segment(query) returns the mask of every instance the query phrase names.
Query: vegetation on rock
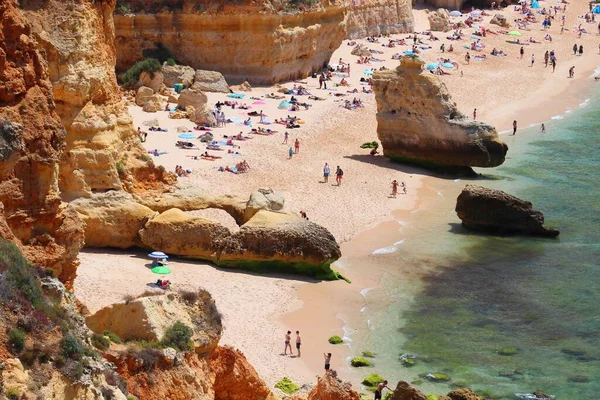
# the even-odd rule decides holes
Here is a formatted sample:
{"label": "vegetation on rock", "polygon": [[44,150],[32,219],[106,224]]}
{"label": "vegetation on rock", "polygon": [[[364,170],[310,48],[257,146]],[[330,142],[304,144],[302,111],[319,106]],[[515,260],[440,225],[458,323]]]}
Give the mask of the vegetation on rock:
{"label": "vegetation on rock", "polygon": [[363,357],[353,357],[351,360],[351,365],[354,367],[364,367],[373,366],[373,365],[370,361]]}
{"label": "vegetation on rock", "polygon": [[93,346],[102,351],[106,351],[110,346],[110,339],[106,337],[103,335],[97,334],[93,334],[91,338],[91,342]]}
{"label": "vegetation on rock", "polygon": [[153,58],[146,58],[146,59],[137,63],[127,70],[122,76],[122,81],[124,86],[132,86],[137,83],[142,72],[147,72],[151,74],[152,77],[155,72],[159,72],[162,68],[162,65],[157,59]]}
{"label": "vegetation on rock", "polygon": [[292,381],[287,377],[285,377],[282,379],[274,385],[274,387],[279,389],[283,392],[289,395],[299,390],[299,386]]}
{"label": "vegetation on rock", "polygon": [[339,344],[343,343],[343,339],[339,336],[335,335],[329,338],[328,341],[331,344]]}
{"label": "vegetation on rock", "polygon": [[363,351],[362,354],[363,357],[371,358],[375,358],[376,354],[371,351]]}
{"label": "vegetation on rock", "polygon": [[193,330],[189,327],[184,324],[180,321],[176,321],[171,327],[166,330],[164,339],[162,340],[162,344],[168,347],[172,347],[177,349],[181,351],[188,351],[193,349],[193,343],[191,339],[193,335]]}

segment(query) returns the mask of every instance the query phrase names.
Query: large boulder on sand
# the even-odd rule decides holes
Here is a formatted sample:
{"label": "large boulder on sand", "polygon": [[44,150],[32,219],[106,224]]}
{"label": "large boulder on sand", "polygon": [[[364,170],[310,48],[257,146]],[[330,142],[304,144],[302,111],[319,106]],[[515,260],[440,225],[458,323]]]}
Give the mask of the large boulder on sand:
{"label": "large boulder on sand", "polygon": [[214,71],[200,70],[196,70],[195,74],[194,81],[192,88],[200,90],[206,92],[214,92],[229,93],[229,87],[225,79],[221,73]]}
{"label": "large boulder on sand", "polygon": [[189,119],[193,122],[201,126],[216,126],[216,118],[214,114],[210,108],[206,105],[199,109],[194,109],[193,112],[189,113]]}
{"label": "large boulder on sand", "polygon": [[143,107],[147,102],[153,98],[154,93],[153,89],[143,86],[138,88],[136,95],[135,101],[138,106]]}
{"label": "large boulder on sand", "polygon": [[360,400],[361,397],[359,393],[353,389],[350,383],[339,380],[334,374],[330,373],[318,378],[317,383],[310,392],[306,400]]}
{"label": "large boulder on sand", "polygon": [[245,214],[244,216],[246,221],[250,220],[259,210],[275,211],[281,211],[284,207],[285,199],[281,194],[270,189],[261,188],[252,193],[246,205]]}
{"label": "large boulder on sand", "polygon": [[193,329],[193,334],[192,338],[196,352],[206,352],[215,348],[218,344],[222,329],[222,321],[214,302],[208,292],[201,290],[195,295],[184,295],[173,293],[139,298],[114,304],[106,307],[86,318],[88,327],[93,331],[100,334],[108,330],[116,334],[123,340],[141,340],[158,341],[163,339],[167,329],[178,321]]}
{"label": "large boulder on sand", "polygon": [[392,400],[428,400],[427,396],[417,389],[413,387],[408,383],[404,381],[399,381],[392,395]]}
{"label": "large boulder on sand", "polygon": [[163,74],[160,72],[148,72],[145,71],[141,72],[137,83],[137,87],[148,87],[152,89],[154,93],[158,93],[161,88],[163,84]]}
{"label": "large boulder on sand", "polygon": [[156,95],[153,95],[142,107],[143,111],[148,112],[155,112],[160,111],[163,109],[161,104],[161,100],[160,96]]}
{"label": "large boulder on sand", "polygon": [[85,223],[85,247],[104,247],[127,248],[142,245],[138,232],[144,227],[149,220],[159,214],[147,207],[136,202],[131,195],[124,191],[110,191],[103,193],[92,194],[89,198],[78,198],[70,203]]}
{"label": "large boulder on sand", "polygon": [[230,266],[258,270],[285,272],[298,272],[318,277],[322,279],[334,277],[329,265],[341,256],[340,248],[333,236],[326,228],[292,214],[260,210],[233,235],[223,240],[221,246],[217,264],[225,266]]}
{"label": "large boulder on sand", "polygon": [[178,100],[178,108],[184,109],[188,106],[193,106],[195,110],[203,109],[207,102],[207,97],[205,93],[201,90],[196,88],[189,88],[183,90],[180,94]]}
{"label": "large boulder on sand", "polygon": [[357,44],[353,49],[351,53],[353,55],[361,57],[369,57],[373,54],[371,52],[365,45],[361,44]]}
{"label": "large boulder on sand", "polygon": [[149,248],[158,249],[169,254],[202,259],[216,259],[219,245],[222,239],[231,235],[231,231],[217,222],[202,218],[193,216],[176,208],[172,208],[149,221],[139,232],[142,243]]}
{"label": "large boulder on sand", "polygon": [[234,92],[251,92],[252,90],[252,88],[249,82],[247,81],[245,81],[242,83],[243,84],[230,86],[230,89]]}
{"label": "large boulder on sand", "polygon": [[500,26],[504,28],[510,28],[510,24],[504,15],[500,14],[495,14],[493,18],[490,20],[490,24],[494,24]]}
{"label": "large boulder on sand", "polygon": [[373,86],[377,103],[377,131],[385,156],[397,161],[428,167],[447,169],[466,169],[471,166],[482,167],[494,167],[503,163],[508,149],[507,145],[501,141],[495,128],[482,122],[469,119],[459,111],[444,83],[436,76],[423,69],[423,61],[409,57],[402,57],[400,66],[391,71],[377,71],[373,76]]}
{"label": "large boulder on sand", "polygon": [[505,234],[522,234],[553,237],[559,235],[559,231],[551,228],[544,227],[544,217],[542,213],[532,209],[532,204],[499,190],[494,190],[475,185],[467,185],[458,197],[455,211],[465,227],[478,231]]}
{"label": "large boulder on sand", "polygon": [[186,87],[190,87],[194,81],[195,71],[192,67],[181,65],[177,65],[171,66],[165,63],[163,65],[162,71],[164,78],[164,84],[168,87],[173,87],[177,83],[181,83]]}
{"label": "large boulder on sand", "polygon": [[447,32],[451,30],[451,26],[449,14],[446,9],[441,8],[436,11],[432,11],[428,13],[428,18],[430,25],[430,30],[435,31],[443,32]]}

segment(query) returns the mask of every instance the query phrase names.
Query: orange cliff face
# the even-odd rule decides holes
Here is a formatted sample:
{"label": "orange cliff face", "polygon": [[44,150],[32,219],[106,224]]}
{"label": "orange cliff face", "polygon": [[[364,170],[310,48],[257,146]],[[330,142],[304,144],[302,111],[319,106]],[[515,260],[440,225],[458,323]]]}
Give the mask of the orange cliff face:
{"label": "orange cliff face", "polygon": [[143,161],[143,150],[117,84],[114,68],[116,62],[114,26],[112,17],[116,0],[68,2],[49,0],[43,8],[25,8],[25,16],[32,28],[32,33],[45,53],[48,66],[48,77],[52,84],[52,92],[56,106],[56,112],[67,132],[64,149],[60,160],[59,183],[62,199],[68,201],[81,197],[88,197],[93,193],[112,190],[134,191],[137,178],[159,181],[169,179],[151,165]]}
{"label": "orange cliff face", "polygon": [[77,254],[83,243],[83,224],[74,211],[61,203],[58,182],[58,167],[65,143],[66,132],[56,111],[46,61],[40,52],[38,43],[18,7],[17,1],[7,0],[0,3],[0,219],[7,222],[0,222],[2,237],[18,245],[30,261],[53,270],[60,279],[68,284],[75,276]]}
{"label": "orange cliff face", "polygon": [[158,44],[171,52],[178,63],[201,69],[220,71],[230,83],[239,83],[247,80],[253,85],[268,84],[305,77],[322,69],[345,37],[355,38],[384,33],[412,32],[413,26],[412,8],[410,0],[363,0],[359,1],[333,0],[314,1],[311,7],[304,5],[293,7],[289,1],[239,1],[234,5],[226,1],[189,0],[177,2],[169,1],[150,2],[142,0],[130,0],[126,9],[119,9],[115,19],[117,57],[117,69],[123,71],[146,57],[145,51],[156,49]]}

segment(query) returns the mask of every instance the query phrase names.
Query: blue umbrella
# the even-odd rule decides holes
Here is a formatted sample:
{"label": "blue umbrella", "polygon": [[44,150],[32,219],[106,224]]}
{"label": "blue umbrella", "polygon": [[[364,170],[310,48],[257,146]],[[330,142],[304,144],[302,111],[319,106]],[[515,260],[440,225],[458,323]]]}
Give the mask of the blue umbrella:
{"label": "blue umbrella", "polygon": [[230,94],[229,93],[228,97],[233,98],[241,99],[245,97],[245,94],[241,94],[234,93]]}
{"label": "blue umbrella", "polygon": [[365,70],[362,72],[366,75],[372,75],[373,73],[373,71],[371,70],[367,70],[369,69]]}
{"label": "blue umbrella", "polygon": [[196,138],[196,134],[190,132],[186,132],[179,135],[178,138],[185,139],[192,139]]}
{"label": "blue umbrella", "polygon": [[151,258],[161,259],[168,258],[168,257],[165,253],[158,251],[156,251],[149,254],[147,255]]}
{"label": "blue umbrella", "polygon": [[600,14],[600,5],[598,5],[594,7],[592,11],[595,14]]}
{"label": "blue umbrella", "polygon": [[439,66],[439,64],[435,63],[429,63],[426,65],[426,69],[429,70],[433,70],[438,68]]}
{"label": "blue umbrella", "polygon": [[416,53],[410,50],[406,50],[405,52],[404,50],[404,54],[411,56],[409,55],[415,55]]}
{"label": "blue umbrella", "polygon": [[455,66],[451,63],[443,63],[442,66],[446,68],[452,68]]}

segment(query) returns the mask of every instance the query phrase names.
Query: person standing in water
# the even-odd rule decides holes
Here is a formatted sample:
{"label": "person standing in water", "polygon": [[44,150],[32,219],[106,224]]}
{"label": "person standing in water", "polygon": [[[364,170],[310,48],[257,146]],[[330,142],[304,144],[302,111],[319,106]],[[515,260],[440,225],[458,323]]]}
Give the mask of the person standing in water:
{"label": "person standing in water", "polygon": [[386,388],[391,391],[393,390],[391,389],[387,386],[388,382],[387,380],[382,381],[384,382],[379,383],[376,390],[375,391],[375,395],[374,399],[377,400],[381,400],[382,398],[382,393],[385,388]]}
{"label": "person standing in water", "polygon": [[299,358],[301,355],[301,338],[299,332],[300,331],[296,331],[296,347],[298,355]]}
{"label": "person standing in water", "polygon": [[542,123],[540,128],[540,132],[543,133],[547,132],[546,131],[545,125],[546,124]]}
{"label": "person standing in water", "polygon": [[517,122],[515,119],[513,122],[513,135],[515,135],[517,131]]}
{"label": "person standing in water", "polygon": [[284,355],[287,355],[287,350],[289,347],[290,353],[291,354],[293,354],[293,351],[290,343],[291,339],[291,331],[287,331],[286,335],[285,336],[285,344]]}
{"label": "person standing in water", "polygon": [[326,375],[328,372],[329,374],[332,354],[330,353],[323,353],[325,362],[324,367]]}

